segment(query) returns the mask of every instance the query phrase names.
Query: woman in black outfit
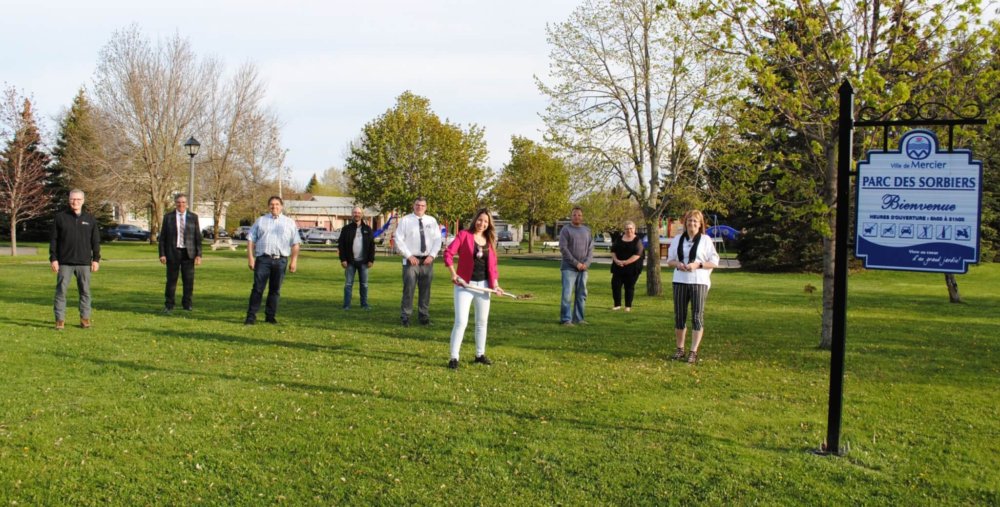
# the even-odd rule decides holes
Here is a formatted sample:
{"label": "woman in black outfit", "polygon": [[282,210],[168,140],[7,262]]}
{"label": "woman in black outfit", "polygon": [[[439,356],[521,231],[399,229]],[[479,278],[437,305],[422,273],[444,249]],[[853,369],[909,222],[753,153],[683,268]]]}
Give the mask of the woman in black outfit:
{"label": "woman in black outfit", "polygon": [[634,296],[635,285],[642,270],[643,246],[641,241],[636,234],[636,225],[631,221],[626,221],[624,228],[624,234],[613,242],[611,249],[612,255],[611,271],[612,275],[612,290],[614,302],[613,310],[621,310],[621,291],[624,286],[625,300],[625,312],[630,312]]}

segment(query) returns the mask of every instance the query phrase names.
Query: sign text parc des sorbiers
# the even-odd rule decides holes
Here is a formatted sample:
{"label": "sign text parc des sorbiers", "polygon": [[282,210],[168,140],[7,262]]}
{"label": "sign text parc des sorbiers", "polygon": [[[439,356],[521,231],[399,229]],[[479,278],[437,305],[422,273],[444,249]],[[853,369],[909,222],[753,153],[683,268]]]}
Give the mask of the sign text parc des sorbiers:
{"label": "sign text parc des sorbiers", "polygon": [[970,150],[938,151],[938,139],[928,130],[913,130],[903,134],[898,151],[869,150],[866,160],[858,162],[856,234],[856,255],[863,260],[866,268],[951,273],[966,273],[968,264],[978,262],[981,200],[982,162],[973,160]]}

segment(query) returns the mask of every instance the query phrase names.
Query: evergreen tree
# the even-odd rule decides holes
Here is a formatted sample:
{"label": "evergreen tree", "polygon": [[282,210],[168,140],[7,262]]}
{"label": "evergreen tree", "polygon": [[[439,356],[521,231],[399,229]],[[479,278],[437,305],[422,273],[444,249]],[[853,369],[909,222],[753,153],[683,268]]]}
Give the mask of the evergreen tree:
{"label": "evergreen tree", "polygon": [[[830,347],[833,319],[834,238],[837,186],[837,90],[846,79],[853,83],[859,110],[886,111],[921,94],[948,63],[966,58],[969,52],[943,50],[962,33],[984,32],[975,28],[979,0],[925,0],[843,4],[821,0],[794,2],[783,0],[699,0],[699,13],[715,17],[715,26],[701,31],[701,38],[714,47],[744,56],[748,73],[741,94],[751,104],[761,106],[746,108],[740,125],[761,134],[764,145],[757,145],[763,151],[769,137],[785,135],[806,149],[788,152],[779,144],[777,153],[765,153],[774,160],[766,165],[773,174],[775,186],[785,197],[767,202],[783,207],[791,219],[807,220],[822,237],[823,317],[820,347]],[[858,132],[857,147],[873,146],[877,132]],[[761,125],[778,125],[777,134],[760,130]],[[775,220],[772,227],[780,229],[785,223]],[[972,38],[981,42],[981,34]]]}
{"label": "evergreen tree", "polygon": [[305,188],[305,193],[314,194],[318,191],[320,185],[316,174],[314,173]]}
{"label": "evergreen tree", "polygon": [[[104,163],[96,126],[93,119],[93,112],[82,88],[74,98],[72,105],[60,123],[56,144],[52,151],[53,161],[49,168],[46,185],[52,199],[52,212],[67,208],[68,192],[75,187],[84,191],[87,197],[86,204],[87,210],[94,215],[102,226],[109,224],[113,221],[112,209],[107,184],[102,177]],[[39,229],[47,233],[51,225],[52,216],[50,215],[39,221]]]}

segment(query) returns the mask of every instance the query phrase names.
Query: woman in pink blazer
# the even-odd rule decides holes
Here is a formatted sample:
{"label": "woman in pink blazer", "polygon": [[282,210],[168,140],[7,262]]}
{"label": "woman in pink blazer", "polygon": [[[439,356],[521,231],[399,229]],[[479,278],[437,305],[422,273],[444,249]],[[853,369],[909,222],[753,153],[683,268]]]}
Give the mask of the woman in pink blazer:
{"label": "woman in pink blazer", "polygon": [[[445,250],[444,263],[450,269],[454,290],[455,320],[451,334],[449,368],[458,369],[460,348],[468,322],[470,306],[475,306],[475,333],[476,355],[474,362],[486,365],[493,364],[485,355],[486,340],[491,291],[502,295],[504,291],[499,287],[498,278],[495,228],[490,212],[486,209],[480,209],[476,214],[474,219],[467,230],[459,231],[456,237]],[[459,257],[457,270],[453,259],[456,253]]]}

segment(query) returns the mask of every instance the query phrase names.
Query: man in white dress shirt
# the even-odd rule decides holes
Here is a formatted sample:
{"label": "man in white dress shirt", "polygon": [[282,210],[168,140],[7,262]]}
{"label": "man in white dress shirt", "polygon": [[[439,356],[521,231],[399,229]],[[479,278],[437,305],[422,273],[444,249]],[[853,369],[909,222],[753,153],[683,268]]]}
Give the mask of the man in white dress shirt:
{"label": "man in white dress shirt", "polygon": [[413,204],[413,213],[405,216],[399,221],[394,237],[396,247],[403,257],[403,292],[401,306],[401,325],[409,326],[413,310],[413,297],[415,288],[419,288],[418,317],[421,325],[430,325],[429,308],[431,283],[433,278],[433,263],[442,245],[442,238],[436,218],[425,214],[427,207],[426,198],[418,197]]}

